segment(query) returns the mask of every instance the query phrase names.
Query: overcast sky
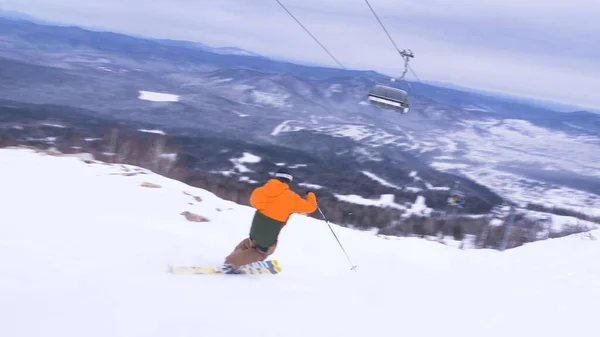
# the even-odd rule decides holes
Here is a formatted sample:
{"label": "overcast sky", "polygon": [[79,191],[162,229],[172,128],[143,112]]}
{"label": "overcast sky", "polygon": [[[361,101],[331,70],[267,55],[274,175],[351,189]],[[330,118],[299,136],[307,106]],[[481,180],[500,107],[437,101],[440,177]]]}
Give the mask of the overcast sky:
{"label": "overcast sky", "polygon": [[[421,79],[451,82],[460,85],[500,91],[600,108],[600,0],[369,0],[401,49],[409,48],[416,54],[411,64]],[[0,0],[0,8],[23,12],[43,19],[156,37],[192,40],[215,46],[236,46],[264,55],[337,66],[329,57],[274,0]],[[392,45],[363,0],[281,0],[300,21],[348,68],[371,69],[397,75],[402,73],[402,62]],[[408,80],[415,79],[409,72]]]}

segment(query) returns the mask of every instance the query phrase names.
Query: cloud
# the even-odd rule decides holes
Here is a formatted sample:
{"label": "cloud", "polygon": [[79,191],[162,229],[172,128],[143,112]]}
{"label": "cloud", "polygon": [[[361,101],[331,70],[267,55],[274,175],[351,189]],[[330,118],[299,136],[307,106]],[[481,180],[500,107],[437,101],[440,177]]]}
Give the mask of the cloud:
{"label": "cloud", "polygon": [[[422,79],[450,81],[462,85],[539,97],[583,105],[600,107],[600,99],[594,91],[600,84],[600,0],[573,0],[566,2],[527,0],[369,0],[402,50],[409,47],[416,54],[411,64]],[[275,1],[219,0],[174,0],[164,1],[108,0],[89,2],[70,0],[3,0],[4,8],[28,13],[46,19],[149,36],[193,40],[215,46],[236,46],[266,55],[337,66],[329,57]],[[346,67],[377,70],[398,75],[402,72],[402,61],[363,0],[281,0]]]}

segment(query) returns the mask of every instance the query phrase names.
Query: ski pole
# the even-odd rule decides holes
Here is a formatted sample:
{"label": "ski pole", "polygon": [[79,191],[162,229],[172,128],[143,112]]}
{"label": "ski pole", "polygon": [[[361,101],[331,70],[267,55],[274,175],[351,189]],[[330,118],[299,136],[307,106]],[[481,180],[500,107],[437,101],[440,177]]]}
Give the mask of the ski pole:
{"label": "ski pole", "polygon": [[323,218],[325,222],[326,222],[335,238],[343,251],[352,267],[351,266],[351,270],[357,271],[356,270],[357,265],[354,265],[346,252],[337,236],[333,230],[331,226],[319,206],[317,206],[317,207]]}

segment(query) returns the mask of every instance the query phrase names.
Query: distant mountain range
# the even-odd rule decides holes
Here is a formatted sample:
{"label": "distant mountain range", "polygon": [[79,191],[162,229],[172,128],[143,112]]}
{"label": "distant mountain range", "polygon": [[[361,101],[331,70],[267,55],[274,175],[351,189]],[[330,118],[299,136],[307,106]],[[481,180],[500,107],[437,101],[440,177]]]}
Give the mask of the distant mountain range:
{"label": "distant mountain range", "polygon": [[593,109],[581,107],[573,104],[563,103],[547,100],[543,100],[497,92],[494,92],[486,90],[480,90],[440,81],[425,81],[426,83],[437,86],[464,91],[482,94],[498,98],[503,98],[507,100],[527,105],[530,105],[562,112],[576,112],[580,111],[600,113],[600,109]]}
{"label": "distant mountain range", "polygon": [[[247,55],[248,56],[261,56],[257,54],[237,47],[212,47],[201,43],[195,42],[175,40],[165,39],[153,39],[163,44],[190,48],[213,52],[219,54]],[[47,25],[61,27],[72,27],[74,26],[52,21],[42,20],[30,15],[20,12],[0,10],[0,18],[3,18],[15,21],[29,22],[42,25]],[[91,27],[80,27],[82,28],[102,32],[106,30]],[[146,39],[146,37],[138,36],[139,38]]]}
{"label": "distant mountain range", "polygon": [[[356,187],[354,193],[363,197],[378,199],[381,192],[394,193],[397,187],[439,191],[449,188],[454,180],[464,181],[461,186],[476,199],[498,202],[497,195],[515,201],[545,201],[571,207],[594,207],[600,200],[600,163],[596,159],[600,153],[600,114],[583,111],[565,113],[503,97],[417,82],[411,82],[411,111],[406,116],[369,105],[366,100],[370,87],[386,81],[386,76],[375,72],[316,67],[275,60],[235,48],[214,48],[195,42],[148,39],[110,32],[92,31],[76,27],[43,25],[15,17],[0,19],[0,98],[9,106],[13,102],[71,107],[81,114],[160,129],[173,136],[204,136],[236,142],[237,151],[245,146],[259,149],[287,149],[311,162],[313,172],[326,172],[334,166],[345,173],[333,172],[319,183],[335,191],[335,185],[344,185],[344,194],[353,180]],[[140,91],[172,94],[176,99],[165,103],[140,96]],[[227,172],[235,165],[225,159],[202,169]],[[263,180],[264,172],[244,172],[246,179]],[[384,190],[371,191],[362,184],[379,184]],[[384,184],[361,172],[372,172],[389,184]],[[266,150],[272,160],[277,163],[276,154]]]}

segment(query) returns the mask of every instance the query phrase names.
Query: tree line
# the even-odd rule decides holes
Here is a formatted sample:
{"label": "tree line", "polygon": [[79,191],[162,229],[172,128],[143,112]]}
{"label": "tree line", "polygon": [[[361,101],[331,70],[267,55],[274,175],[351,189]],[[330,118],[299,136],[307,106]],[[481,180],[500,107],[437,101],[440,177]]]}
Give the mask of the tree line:
{"label": "tree line", "polygon": [[[525,243],[584,231],[583,227],[577,228],[568,228],[562,233],[551,233],[543,224],[520,215],[515,220],[515,225],[507,239],[507,225],[490,226],[493,215],[470,216],[454,209],[446,213],[446,197],[438,191],[425,191],[421,194],[426,198],[427,206],[438,209],[429,216],[413,215],[409,216],[401,209],[363,205],[341,201],[333,193],[326,191],[317,191],[319,205],[329,221],[344,226],[350,226],[360,229],[378,228],[378,234],[395,236],[442,237],[450,236],[456,240],[463,241],[467,235],[472,237],[477,248],[499,248],[504,241],[508,241],[508,248],[516,247]],[[117,127],[109,127],[104,130],[102,140],[97,142],[86,141],[84,135],[74,132],[56,141],[55,145],[62,153],[73,153],[84,152],[92,154],[96,159],[107,162],[134,165],[199,188],[205,189],[224,199],[248,206],[250,194],[259,185],[241,181],[236,177],[191,168],[184,156],[180,155],[181,147],[170,143],[168,138],[165,134],[139,132]],[[549,208],[531,203],[527,209],[572,216],[600,223],[600,219],[566,209]],[[17,145],[17,141],[5,136],[0,136],[0,146],[10,146]],[[416,198],[416,194],[404,194],[403,199]],[[309,216],[316,218],[321,218],[320,212],[315,212]],[[307,190],[300,188],[296,191],[303,195]]]}

